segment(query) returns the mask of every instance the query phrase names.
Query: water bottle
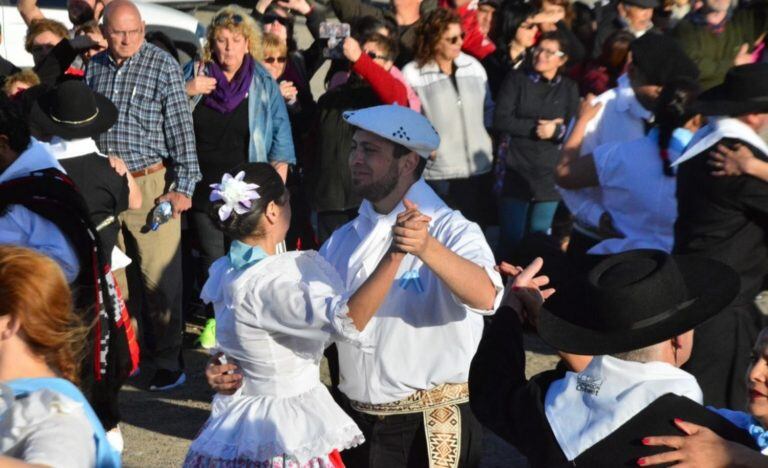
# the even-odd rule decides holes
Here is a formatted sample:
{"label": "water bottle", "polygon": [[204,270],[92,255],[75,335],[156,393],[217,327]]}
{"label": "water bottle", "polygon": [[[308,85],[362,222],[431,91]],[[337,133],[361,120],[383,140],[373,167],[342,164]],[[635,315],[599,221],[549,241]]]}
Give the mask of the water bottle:
{"label": "water bottle", "polygon": [[165,223],[172,218],[173,214],[173,208],[171,202],[166,200],[158,204],[153,210],[151,218],[151,230],[156,231],[160,225]]}

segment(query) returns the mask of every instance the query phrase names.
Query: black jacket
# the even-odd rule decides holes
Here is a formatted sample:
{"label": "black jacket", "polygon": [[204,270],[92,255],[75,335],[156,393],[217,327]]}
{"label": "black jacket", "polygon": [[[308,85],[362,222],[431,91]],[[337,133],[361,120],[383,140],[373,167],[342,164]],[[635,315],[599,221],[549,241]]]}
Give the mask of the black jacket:
{"label": "black jacket", "polygon": [[674,425],[673,418],[680,418],[709,428],[724,438],[754,448],[754,443],[747,433],[715,413],[689,399],[672,394],[667,394],[659,398],[608,436],[581,454],[574,461],[568,461],[560,448],[550,427],[544,411],[544,399],[550,384],[564,376],[564,370],[547,371],[535,376],[528,382],[525,377],[525,357],[522,338],[522,328],[515,312],[508,308],[501,308],[495,316],[472,362],[469,379],[471,407],[478,420],[504,439],[514,445],[527,456],[532,467],[552,468],[569,466],[606,467],[635,466],[638,458],[662,452],[669,449],[641,445],[642,438],[652,435],[682,435]]}
{"label": "black jacket", "polygon": [[311,204],[316,211],[340,211],[354,208],[360,205],[361,199],[352,193],[351,184],[351,174],[348,163],[353,133],[353,128],[342,119],[345,111],[380,105],[383,104],[371,87],[361,79],[351,76],[348,82],[327,92],[319,99],[317,113],[319,121],[316,150],[314,157],[306,170]]}
{"label": "black jacket", "polygon": [[[497,95],[493,127],[500,135],[509,135],[509,148],[506,158],[507,175],[504,184],[503,195],[524,200],[549,201],[560,199],[555,187],[555,176],[554,171],[560,155],[560,145],[569,121],[576,115],[579,103],[578,85],[570,79],[558,74],[552,81],[548,81],[536,73],[527,71],[513,71],[505,79]],[[553,120],[561,117],[564,123],[556,131],[554,137],[548,140],[542,140],[535,134],[539,119]]]}
{"label": "black jacket", "polygon": [[[720,261],[734,268],[741,276],[741,294],[737,302],[742,303],[750,302],[764,288],[768,274],[768,184],[756,178],[744,175],[735,177],[716,177],[711,175],[712,168],[708,164],[710,152],[719,144],[734,145],[736,140],[724,139],[699,155],[681,164],[678,169],[677,182],[678,217],[675,226],[675,253],[700,255]],[[766,161],[768,156],[744,142],[739,142],[748,146],[756,157]]]}

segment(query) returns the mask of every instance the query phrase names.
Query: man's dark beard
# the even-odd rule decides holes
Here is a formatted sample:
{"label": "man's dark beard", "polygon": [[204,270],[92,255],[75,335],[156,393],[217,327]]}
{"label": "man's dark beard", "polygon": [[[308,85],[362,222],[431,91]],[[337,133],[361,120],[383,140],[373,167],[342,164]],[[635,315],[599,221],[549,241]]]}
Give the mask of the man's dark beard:
{"label": "man's dark beard", "polygon": [[355,186],[353,181],[353,192],[357,195],[367,200],[372,203],[378,202],[390,194],[396,186],[399,178],[397,160],[394,160],[391,165],[386,175],[380,180],[364,186]]}

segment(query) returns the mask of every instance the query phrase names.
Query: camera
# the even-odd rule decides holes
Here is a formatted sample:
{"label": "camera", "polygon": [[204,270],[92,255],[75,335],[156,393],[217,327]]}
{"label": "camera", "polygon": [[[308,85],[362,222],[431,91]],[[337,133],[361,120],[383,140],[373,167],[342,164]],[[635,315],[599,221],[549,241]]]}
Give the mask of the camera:
{"label": "camera", "polygon": [[322,22],[320,25],[320,38],[326,39],[328,40],[327,45],[323,52],[324,57],[331,59],[339,59],[344,58],[343,49],[343,43],[344,39],[350,36],[350,25],[346,23],[338,23]]}

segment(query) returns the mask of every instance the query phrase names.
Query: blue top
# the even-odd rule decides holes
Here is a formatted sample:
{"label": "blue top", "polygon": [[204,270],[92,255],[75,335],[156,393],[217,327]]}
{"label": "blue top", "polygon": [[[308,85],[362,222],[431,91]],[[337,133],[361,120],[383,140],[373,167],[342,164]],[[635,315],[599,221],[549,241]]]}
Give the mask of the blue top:
{"label": "blue top", "polygon": [[96,450],[96,466],[100,468],[119,468],[121,464],[120,456],[112,447],[106,438],[106,434],[102,425],[89,403],[77,387],[67,380],[59,378],[29,378],[25,379],[16,379],[4,383],[12,389],[16,398],[41,390],[49,390],[59,393],[72,400],[81,404],[94,432],[94,439]]}

